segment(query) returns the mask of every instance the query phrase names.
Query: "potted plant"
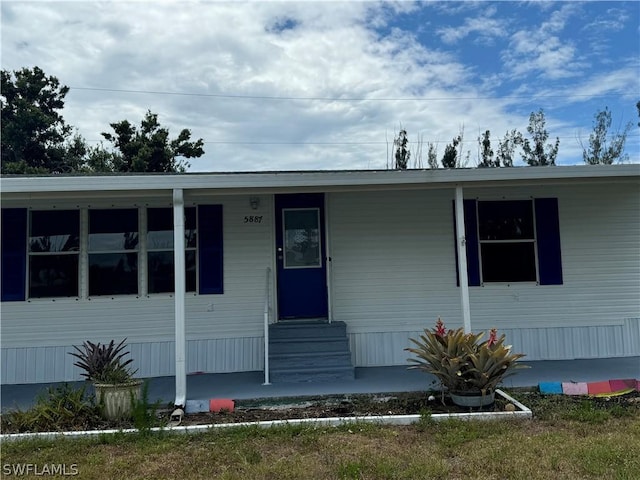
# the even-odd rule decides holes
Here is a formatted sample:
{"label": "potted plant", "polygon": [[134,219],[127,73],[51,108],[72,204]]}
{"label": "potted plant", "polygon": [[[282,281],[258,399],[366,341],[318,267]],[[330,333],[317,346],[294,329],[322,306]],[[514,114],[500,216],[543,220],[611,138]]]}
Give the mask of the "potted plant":
{"label": "potted plant", "polygon": [[116,346],[113,339],[109,344],[93,343],[87,340],[82,344],[82,348],[74,345],[76,351],[68,353],[79,360],[73,364],[85,371],[81,375],[93,382],[97,401],[100,406],[105,418],[112,420],[122,419],[131,415],[133,403],[140,398],[140,387],[143,381],[132,378],[138,370],[132,371],[130,365],[134,360],[125,358],[130,352],[126,351],[126,338]]}
{"label": "potted plant", "polygon": [[447,390],[455,404],[466,406],[483,406],[493,403],[496,387],[508,376],[513,375],[515,369],[525,367],[517,361],[525,355],[511,352],[511,346],[504,346],[505,334],[498,337],[496,329],[492,329],[487,340],[481,342],[484,332],[476,334],[464,332],[462,328],[447,330],[439,317],[435,328],[425,330],[419,339],[410,339],[416,347],[404,349],[414,354],[418,358],[410,358],[409,362],[415,363],[408,368],[415,368],[433,374]]}

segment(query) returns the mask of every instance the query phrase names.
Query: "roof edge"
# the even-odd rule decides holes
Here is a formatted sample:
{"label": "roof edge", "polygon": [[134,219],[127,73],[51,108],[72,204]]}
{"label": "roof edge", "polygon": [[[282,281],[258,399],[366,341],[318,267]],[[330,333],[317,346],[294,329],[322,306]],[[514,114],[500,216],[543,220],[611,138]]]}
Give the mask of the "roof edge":
{"label": "roof edge", "polygon": [[276,171],[272,172],[240,172],[156,174],[62,175],[30,176],[0,176],[0,190],[2,194],[9,193],[84,192],[143,190],[200,189],[213,189],[224,190],[261,188],[348,187],[408,185],[473,184],[530,181],[565,180],[569,182],[582,179],[607,179],[640,177],[640,164],[620,164],[616,165],[588,165],[568,166],[477,168],[453,169],[387,170]]}

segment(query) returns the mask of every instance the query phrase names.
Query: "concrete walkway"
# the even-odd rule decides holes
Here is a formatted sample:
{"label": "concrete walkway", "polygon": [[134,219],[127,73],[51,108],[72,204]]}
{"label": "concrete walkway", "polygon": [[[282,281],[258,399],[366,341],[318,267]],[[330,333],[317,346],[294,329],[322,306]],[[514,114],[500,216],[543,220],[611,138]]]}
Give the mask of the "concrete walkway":
{"label": "concrete walkway", "polygon": [[[207,374],[189,375],[187,381],[187,399],[192,400],[201,400],[215,398],[228,398],[236,400],[283,397],[315,396],[337,394],[377,393],[426,390],[432,387],[433,377],[415,370],[408,370],[405,366],[356,368],[355,380],[313,383],[286,383],[263,385],[264,377],[262,372],[250,372],[223,374]],[[586,382],[633,378],[640,379],[640,357],[623,357],[619,358],[552,361],[541,361],[523,362],[532,368],[518,370],[516,374],[504,380],[503,388],[515,387],[536,386],[541,382],[552,381],[567,381]],[[58,384],[30,384],[26,385],[1,385],[0,402],[2,410],[18,407],[24,409],[32,405],[38,393],[46,390],[49,386]],[[149,398],[152,403],[159,400],[165,403],[173,403],[175,393],[175,377],[156,377],[149,379]],[[81,386],[85,382],[72,382],[73,385]]]}

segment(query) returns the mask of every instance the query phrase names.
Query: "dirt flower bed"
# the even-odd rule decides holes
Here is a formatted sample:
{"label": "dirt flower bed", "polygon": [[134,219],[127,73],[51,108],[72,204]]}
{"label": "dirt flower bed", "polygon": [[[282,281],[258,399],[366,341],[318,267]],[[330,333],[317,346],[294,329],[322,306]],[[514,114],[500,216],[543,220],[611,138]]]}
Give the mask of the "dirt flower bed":
{"label": "dirt flower bed", "polygon": [[498,396],[493,404],[483,408],[462,408],[454,405],[449,397],[438,392],[402,392],[402,393],[343,395],[316,397],[276,398],[272,399],[258,399],[247,401],[238,401],[233,412],[223,411],[216,413],[201,413],[189,414],[184,417],[182,425],[214,424],[314,418],[376,416],[389,415],[406,415],[447,413],[489,412],[504,411],[508,402]]}
{"label": "dirt flower bed", "polygon": [[[444,413],[495,412],[505,411],[509,402],[498,396],[493,404],[483,408],[464,408],[454,405],[449,397],[438,392],[406,392],[401,393],[323,396],[319,398],[306,397],[262,399],[238,401],[233,412],[223,411],[216,413],[199,413],[186,415],[181,425],[215,424],[313,418],[377,416],[386,415],[424,415]],[[546,418],[548,411],[562,409],[568,418],[593,413],[588,417],[623,416],[640,413],[640,392],[634,392],[619,396],[600,397],[554,395],[545,395],[530,389],[516,389],[507,393],[531,409],[536,417]],[[169,411],[162,414],[168,419]]]}
{"label": "dirt flower bed", "polygon": [[[500,412],[508,408],[509,402],[497,395],[495,403],[481,409],[460,408],[452,404],[449,397],[438,392],[421,392],[343,395],[311,397],[267,398],[236,401],[234,410],[215,413],[197,413],[184,415],[181,426],[334,417],[357,417],[391,415],[429,415],[443,413]],[[535,418],[543,420],[578,420],[582,422],[598,423],[612,417],[640,416],[640,392],[633,392],[625,395],[599,398],[586,396],[542,395],[535,389],[511,389],[505,392],[531,409]],[[50,402],[45,404],[24,412],[6,413],[0,416],[1,430],[5,433],[141,428],[139,419],[108,422],[102,419],[95,408],[90,405],[68,410],[68,402],[63,409],[51,409]],[[161,427],[169,425],[173,405],[154,405],[148,410],[144,427]],[[39,420],[53,417],[54,422]],[[70,392],[63,392],[67,401]]]}

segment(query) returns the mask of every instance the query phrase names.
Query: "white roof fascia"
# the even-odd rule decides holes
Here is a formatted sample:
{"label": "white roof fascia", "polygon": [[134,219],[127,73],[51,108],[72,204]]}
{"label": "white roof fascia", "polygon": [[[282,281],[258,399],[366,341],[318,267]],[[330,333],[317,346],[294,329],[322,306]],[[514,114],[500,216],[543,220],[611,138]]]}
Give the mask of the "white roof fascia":
{"label": "white roof fascia", "polygon": [[214,190],[231,193],[235,190],[271,190],[322,189],[341,190],[389,187],[426,187],[443,188],[449,185],[484,186],[506,184],[570,183],[582,180],[638,180],[640,176],[640,163],[619,165],[592,165],[570,166],[451,169],[356,171],[316,171],[276,172],[163,174],[129,175],[0,177],[0,190],[1,194],[21,194],[91,192],[135,192],[172,190],[177,187],[186,190]]}

